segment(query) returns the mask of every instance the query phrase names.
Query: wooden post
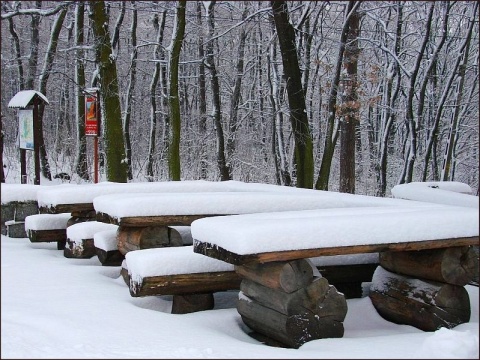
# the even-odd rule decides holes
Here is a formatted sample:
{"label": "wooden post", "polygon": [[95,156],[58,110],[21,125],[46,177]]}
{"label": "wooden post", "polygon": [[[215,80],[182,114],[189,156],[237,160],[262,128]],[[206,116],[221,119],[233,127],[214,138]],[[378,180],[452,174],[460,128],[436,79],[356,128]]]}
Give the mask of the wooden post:
{"label": "wooden post", "polygon": [[26,163],[26,150],[21,148],[20,149],[20,153],[21,171],[21,184],[26,184],[27,182]]}
{"label": "wooden post", "polygon": [[34,185],[40,185],[40,135],[41,129],[38,117],[38,109],[39,101],[37,97],[34,97],[33,102],[33,117],[34,139],[34,160],[35,172]]}
{"label": "wooden post", "polygon": [[98,135],[94,136],[94,183],[98,183],[98,143]]}

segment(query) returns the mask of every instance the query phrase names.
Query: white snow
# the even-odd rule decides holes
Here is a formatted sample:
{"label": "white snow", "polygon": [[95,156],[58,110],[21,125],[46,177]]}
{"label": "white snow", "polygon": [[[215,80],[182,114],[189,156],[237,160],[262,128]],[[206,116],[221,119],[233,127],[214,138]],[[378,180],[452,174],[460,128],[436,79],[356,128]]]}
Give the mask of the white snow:
{"label": "white snow", "polygon": [[109,251],[118,250],[118,242],[116,237],[117,231],[117,229],[113,229],[109,230],[105,230],[101,231],[95,233],[93,238],[94,240],[94,246],[105,251]]}
{"label": "white snow", "polygon": [[100,231],[113,230],[117,230],[118,226],[113,224],[109,224],[95,221],[89,221],[85,222],[79,223],[71,225],[67,229],[67,238],[71,241],[76,243],[80,242],[85,239],[94,239],[94,234]]}
{"label": "white snow", "polygon": [[[315,340],[306,343],[298,349],[286,349],[266,346],[249,336],[249,330],[236,310],[239,291],[216,292],[214,310],[178,315],[171,314],[172,296],[131,297],[128,288],[120,274],[121,267],[103,267],[97,257],[89,259],[69,259],[57,250],[55,243],[31,243],[28,238],[14,239],[1,235],[1,358],[223,358],[300,358],[330,359],[357,358],[479,358],[479,287],[467,285],[472,310],[470,321],[449,330],[443,329],[433,332],[424,332],[411,326],[394,324],[380,317],[368,297],[347,300],[348,312],[344,322],[345,332],[343,338]],[[245,191],[245,204],[254,207],[253,199],[262,202],[276,196],[286,201],[279,206],[309,203],[308,196],[320,204],[320,209],[229,216],[201,219],[192,223],[191,230],[194,239],[215,243],[230,250],[255,252],[270,251],[288,246],[296,248],[338,246],[354,244],[411,241],[450,237],[479,236],[478,208],[445,205],[398,199],[387,199],[309,190],[277,187],[268,184],[224,184],[227,199],[237,200],[233,191]],[[161,270],[174,272],[225,267],[231,269],[231,265],[190,251],[190,246],[142,250],[128,253],[123,265],[133,274],[151,274]],[[67,236],[72,239],[101,238],[100,231],[109,239],[117,226],[90,221],[67,227]],[[181,203],[171,205],[180,209],[195,208],[202,201],[209,200],[213,205],[205,205],[216,211],[228,208],[228,201],[216,200],[220,195],[212,193],[196,198],[184,193],[173,197],[166,193],[163,198]],[[311,260],[316,264],[377,262],[378,254],[367,254],[322,257]],[[139,258],[144,252],[153,255],[150,262]],[[154,254],[162,252],[162,264],[156,260]],[[149,194],[158,201],[157,194]]]}
{"label": "white snow", "polygon": [[42,189],[48,187],[43,185],[23,184],[2,183],[0,187],[1,195],[1,204],[5,204],[10,202],[14,202],[37,201],[37,192]]}
{"label": "white snow", "polygon": [[393,187],[391,191],[393,196],[397,198],[435,203],[459,206],[464,206],[468,207],[479,208],[479,197],[470,194],[472,189],[466,184],[458,182],[412,182],[412,183],[397,185]]}
{"label": "white snow", "polygon": [[438,205],[432,205],[428,207],[392,207],[340,208],[231,216],[225,218],[215,217],[196,220],[191,225],[192,236],[195,241],[210,243],[240,255],[279,251],[389,243],[395,243],[463,237],[479,236],[479,209]]}
{"label": "white snow", "polygon": [[37,195],[39,206],[51,207],[61,204],[92,203],[94,198],[102,195],[113,194],[120,194],[124,196],[128,195],[133,196],[137,193],[152,193],[175,192],[203,192],[226,191],[245,191],[245,186],[240,182],[232,181],[216,182],[201,180],[192,180],[190,181],[171,181],[157,182],[135,183],[124,183],[102,182],[95,184],[90,184],[76,185],[73,187],[46,187],[41,189]]}
{"label": "white snow", "polygon": [[24,90],[16,93],[13,98],[9,101],[8,106],[10,108],[24,108],[29,105],[30,101],[32,100],[34,96],[38,96],[47,104],[49,104],[49,102],[45,95],[38,91],[32,90]]}
{"label": "white snow", "polygon": [[234,271],[234,266],[225,262],[199,254],[193,252],[193,246],[181,246],[179,247],[171,247],[146,249],[128,252],[125,256],[126,267],[132,280],[139,282],[143,277],[154,276],[162,276],[166,275],[211,272]]}
{"label": "white snow", "polygon": [[72,217],[70,213],[61,213],[59,214],[38,214],[27,216],[25,219],[25,230],[45,230],[62,229],[66,229],[68,220]]}

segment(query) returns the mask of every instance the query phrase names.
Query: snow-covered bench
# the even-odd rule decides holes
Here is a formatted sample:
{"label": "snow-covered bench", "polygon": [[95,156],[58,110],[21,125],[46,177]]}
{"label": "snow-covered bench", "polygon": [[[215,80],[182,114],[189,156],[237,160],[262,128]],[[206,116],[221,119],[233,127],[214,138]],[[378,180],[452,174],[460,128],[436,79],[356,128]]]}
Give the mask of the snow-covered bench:
{"label": "snow-covered bench", "polygon": [[274,187],[277,191],[207,192],[173,193],[157,193],[115,194],[99,196],[94,199],[94,206],[97,213],[97,221],[116,224],[120,226],[118,235],[119,243],[119,249],[124,255],[129,251],[152,247],[156,247],[154,241],[149,241],[147,247],[140,246],[145,233],[150,234],[155,232],[159,234],[157,241],[159,246],[170,246],[176,244],[170,244],[161,233],[160,228],[168,226],[188,226],[195,220],[206,217],[278,211],[329,208],[340,208],[360,206],[366,204],[370,206],[392,206],[409,203],[405,200],[375,198],[340,194],[336,197],[329,193],[311,190],[307,191],[281,191]]}
{"label": "snow-covered bench", "polygon": [[343,295],[330,286],[326,278],[315,276],[315,268],[308,259],[312,257],[380,252],[380,266],[374,274],[370,294],[371,301],[382,316],[394,322],[412,325],[424,330],[435,330],[443,326],[449,329],[470,319],[470,303],[464,286],[479,268],[471,245],[479,245],[479,209],[430,204],[423,206],[344,208],[244,215],[198,219],[191,224],[195,252],[233,264],[237,273],[243,278],[237,308],[243,320],[251,329],[287,346],[297,348],[309,340],[343,336],[343,321],[346,314],[346,304]]}
{"label": "snow-covered bench", "polygon": [[62,251],[65,247],[67,236],[66,231],[68,222],[71,217],[70,213],[62,213],[60,214],[38,214],[27,216],[25,219],[25,230],[28,237],[32,243],[41,242],[57,242],[57,249]]}
{"label": "snow-covered bench", "polygon": [[103,223],[94,221],[88,221],[70,225],[72,226],[67,227],[67,238],[66,245],[64,249],[64,256],[68,258],[90,258],[96,255],[96,252],[94,242],[94,237],[97,232],[111,230],[116,231],[117,227],[116,225]]}
{"label": "snow-covered bench", "polygon": [[[211,310],[214,306],[214,298],[213,293],[220,291],[236,290],[240,289],[240,276],[234,272],[234,265],[195,253],[192,246],[175,247],[138,250],[127,253],[122,265],[121,273],[129,288],[131,296],[135,297],[169,295],[173,295],[172,313],[180,314],[204,310]],[[349,255],[334,256],[329,258],[322,257],[310,259],[313,265],[323,273],[328,274],[330,280],[341,292],[345,288],[347,298],[361,297],[362,283],[371,281],[375,269],[378,264],[378,253],[371,254]]]}

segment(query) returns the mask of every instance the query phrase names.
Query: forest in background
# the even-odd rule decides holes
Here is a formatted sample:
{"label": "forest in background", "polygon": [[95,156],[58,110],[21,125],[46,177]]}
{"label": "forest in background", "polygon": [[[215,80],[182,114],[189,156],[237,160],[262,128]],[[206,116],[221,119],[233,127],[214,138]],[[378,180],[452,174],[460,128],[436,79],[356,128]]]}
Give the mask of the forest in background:
{"label": "forest in background", "polygon": [[[18,175],[19,160],[17,111],[6,107],[9,101],[19,90],[32,89],[42,92],[51,102],[41,112],[43,128],[42,173],[48,179],[61,172],[69,174],[72,181],[92,181],[92,138],[84,135],[84,90],[99,86],[102,96],[118,100],[112,111],[102,106],[102,112],[112,112],[121,132],[112,132],[116,124],[106,123],[100,145],[102,179],[109,180],[107,161],[117,154],[129,181],[157,181],[173,179],[239,180],[386,196],[394,185],[404,182],[450,180],[466,182],[479,194],[479,46],[478,1],[294,1],[280,2],[284,7],[269,1],[1,1],[1,115],[3,180]],[[106,83],[104,64],[114,65],[117,87]],[[305,111],[297,113],[303,99]],[[33,158],[27,151],[31,172]]]}

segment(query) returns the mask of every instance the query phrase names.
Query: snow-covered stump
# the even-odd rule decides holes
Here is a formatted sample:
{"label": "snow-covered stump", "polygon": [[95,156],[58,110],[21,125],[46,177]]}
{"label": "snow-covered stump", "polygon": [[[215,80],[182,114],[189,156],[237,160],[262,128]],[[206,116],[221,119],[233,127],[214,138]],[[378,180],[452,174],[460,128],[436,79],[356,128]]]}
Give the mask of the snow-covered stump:
{"label": "snow-covered stump", "polygon": [[25,230],[31,243],[46,242],[57,242],[57,250],[63,250],[65,247],[67,237],[66,230],[68,221],[71,217],[70,213],[63,213],[59,214],[38,214],[27,216],[25,220]]}
{"label": "snow-covered stump", "polygon": [[64,249],[64,256],[68,258],[90,258],[96,255],[94,240],[95,233],[107,230],[116,230],[119,226],[111,224],[107,224],[95,221],[87,221],[72,225],[67,227],[67,238],[66,245]]}
{"label": "snow-covered stump", "polygon": [[373,277],[369,296],[378,313],[387,320],[400,324],[404,324],[413,326],[424,331],[435,331],[443,327],[450,329],[460,324],[468,322],[471,316],[470,301],[468,293],[464,287],[437,281],[418,279],[398,274],[386,270],[379,265]]}
{"label": "snow-covered stump", "polygon": [[123,261],[125,258],[123,254],[118,250],[117,229],[113,230],[107,230],[98,232],[94,234],[94,243],[96,254],[103,266],[121,266]]}
{"label": "snow-covered stump", "polygon": [[273,262],[262,264],[240,265],[235,266],[236,271],[242,278],[237,309],[242,318],[243,322],[255,332],[261,334],[266,343],[281,344],[287,347],[298,348],[308,341],[325,338],[336,338],[343,337],[344,331],[343,322],[347,312],[347,304],[344,295],[338,292],[335,287],[329,284],[326,278],[322,277],[309,260],[304,259],[289,261]]}

